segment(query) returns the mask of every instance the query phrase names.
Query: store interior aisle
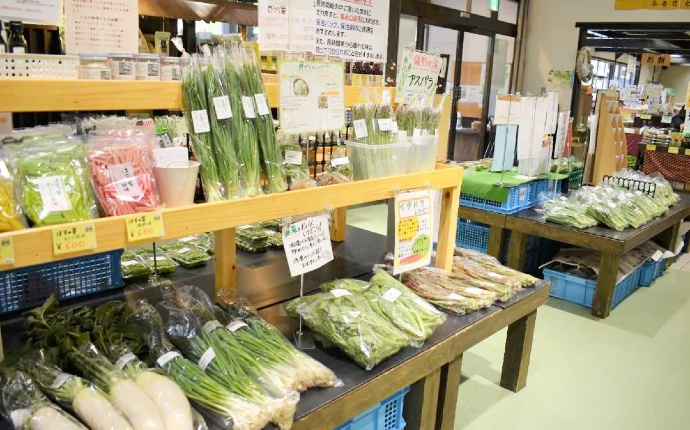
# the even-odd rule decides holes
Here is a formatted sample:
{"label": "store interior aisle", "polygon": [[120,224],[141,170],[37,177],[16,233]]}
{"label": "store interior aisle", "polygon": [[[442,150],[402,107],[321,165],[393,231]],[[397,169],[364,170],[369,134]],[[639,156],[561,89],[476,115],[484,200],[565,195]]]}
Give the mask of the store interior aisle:
{"label": "store interior aisle", "polygon": [[[508,429],[512,430],[569,429],[690,429],[690,382],[690,284],[685,271],[675,270],[689,265],[690,257],[682,257],[682,261],[647,288],[642,287],[621,303],[606,320],[594,319],[587,308],[554,299],[539,309],[527,387],[516,395],[499,387],[505,331],[500,332],[466,352],[463,358],[463,380],[459,392],[456,429],[469,430]],[[385,233],[386,205],[371,205],[348,210],[348,223],[378,233]]]}

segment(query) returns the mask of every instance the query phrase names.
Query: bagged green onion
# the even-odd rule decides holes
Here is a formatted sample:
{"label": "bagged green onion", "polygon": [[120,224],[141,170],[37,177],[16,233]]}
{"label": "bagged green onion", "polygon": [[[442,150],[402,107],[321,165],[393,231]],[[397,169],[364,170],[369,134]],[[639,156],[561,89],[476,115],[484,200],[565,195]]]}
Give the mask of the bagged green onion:
{"label": "bagged green onion", "polygon": [[161,249],[170,257],[185,268],[194,268],[204,265],[210,258],[206,251],[191,242],[178,242],[180,241],[170,244],[162,245]]}
{"label": "bagged green onion", "polygon": [[60,139],[58,140],[37,140],[20,145],[7,145],[3,152],[13,171],[17,187],[20,204],[30,222],[36,226],[46,226],[97,218],[98,214],[86,159],[85,145],[78,139]]}

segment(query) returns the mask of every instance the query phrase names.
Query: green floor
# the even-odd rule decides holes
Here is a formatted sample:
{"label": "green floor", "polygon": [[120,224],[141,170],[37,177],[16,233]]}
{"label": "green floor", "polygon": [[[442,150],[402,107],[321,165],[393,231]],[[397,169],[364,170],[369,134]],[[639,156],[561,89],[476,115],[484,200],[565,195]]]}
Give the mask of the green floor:
{"label": "green floor", "polygon": [[[459,393],[456,428],[472,430],[505,429],[514,430],[567,429],[689,429],[690,424],[690,257],[686,255],[649,288],[640,288],[613,310],[609,318],[602,320],[592,317],[587,308],[554,299],[539,309],[527,387],[516,395],[497,386],[500,377],[505,331],[500,332],[466,352],[463,358],[463,380]],[[348,210],[348,224],[380,233],[385,232],[386,207],[379,205]]]}

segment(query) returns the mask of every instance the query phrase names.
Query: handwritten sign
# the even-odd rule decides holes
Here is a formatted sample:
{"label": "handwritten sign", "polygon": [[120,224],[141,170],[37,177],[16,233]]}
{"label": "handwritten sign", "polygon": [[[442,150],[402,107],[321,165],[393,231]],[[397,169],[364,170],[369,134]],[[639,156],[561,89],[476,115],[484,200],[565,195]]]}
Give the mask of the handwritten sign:
{"label": "handwritten sign", "polygon": [[327,215],[319,215],[288,224],[282,229],[284,249],[286,255],[291,276],[298,276],[309,272],[319,268],[333,260],[333,256],[332,245],[330,241],[329,221]]}
{"label": "handwritten sign", "polygon": [[397,82],[397,87],[395,101],[398,103],[411,103],[417,100],[427,99],[433,96],[436,92],[438,84],[438,80],[442,66],[442,60],[440,56],[418,51],[411,48],[406,48]]}
{"label": "handwritten sign", "polygon": [[58,227],[52,229],[53,251],[54,255],[59,255],[72,253],[96,249],[96,230],[93,223],[83,224],[82,225]]}
{"label": "handwritten sign", "polygon": [[662,54],[658,55],[654,54],[643,54],[642,57],[641,64],[643,65],[648,64],[646,65],[661,66],[671,66],[671,59],[670,55]]}
{"label": "handwritten sign", "polygon": [[395,200],[395,243],[394,274],[398,274],[424,266],[429,264],[431,259],[433,226],[432,199],[430,189],[399,194]]}
{"label": "handwritten sign", "polygon": [[126,220],[127,237],[129,242],[133,242],[160,237],[164,236],[165,232],[162,213],[149,213],[132,215],[127,217]]}
{"label": "handwritten sign", "polygon": [[6,237],[1,239],[0,240],[0,264],[8,265],[13,264],[15,260],[14,256],[13,239],[12,237]]}

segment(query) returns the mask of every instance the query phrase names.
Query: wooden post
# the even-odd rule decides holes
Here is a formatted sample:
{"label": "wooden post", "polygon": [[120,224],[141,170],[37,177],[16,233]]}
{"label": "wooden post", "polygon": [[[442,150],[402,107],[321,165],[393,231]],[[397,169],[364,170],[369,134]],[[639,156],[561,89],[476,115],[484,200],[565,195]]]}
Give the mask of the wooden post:
{"label": "wooden post", "polygon": [[617,282],[617,277],[620,260],[620,255],[612,253],[602,253],[600,269],[592,307],[592,314],[600,318],[605,318],[609,316],[611,309],[614,290]]}
{"label": "wooden post", "polygon": [[407,423],[406,428],[413,429],[427,430],[434,429],[437,413],[439,390],[441,375],[441,368],[437,368],[425,377],[412,385],[410,391],[405,397],[404,417]]}
{"label": "wooden post", "polygon": [[441,375],[436,423],[435,430],[454,430],[455,426],[455,419],[458,393],[461,377],[462,355],[452,362],[445,365],[441,368]]}
{"label": "wooden post", "polygon": [[336,208],[332,213],[331,240],[337,242],[342,242],[345,240],[346,230],[346,221],[347,207],[342,207],[340,208]]}
{"label": "wooden post", "polygon": [[488,250],[487,248],[488,254],[494,257],[499,260],[501,260],[503,248],[503,241],[505,233],[505,229],[499,226],[491,225],[489,233]]}
{"label": "wooden post", "polygon": [[658,235],[654,240],[660,246],[674,253],[678,245],[678,241],[680,237],[680,230],[681,222],[678,222]]}
{"label": "wooden post", "polygon": [[236,257],[235,234],[235,228],[222,229],[215,232],[215,293],[217,298],[221,290],[226,289],[232,290],[236,297]]}
{"label": "wooden post", "polygon": [[509,325],[507,335],[500,385],[505,388],[514,392],[519,391],[527,385],[526,383],[537,312],[536,310]]}
{"label": "wooden post", "polygon": [[436,267],[449,271],[452,269],[453,256],[457,230],[457,217],[460,194],[460,184],[456,187],[442,189],[442,197],[440,214],[439,231],[436,255]]}
{"label": "wooden post", "polygon": [[509,245],[508,266],[516,270],[522,270],[524,266],[525,256],[525,239],[526,235],[523,233],[518,231],[512,230]]}

